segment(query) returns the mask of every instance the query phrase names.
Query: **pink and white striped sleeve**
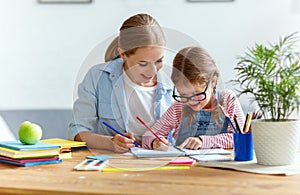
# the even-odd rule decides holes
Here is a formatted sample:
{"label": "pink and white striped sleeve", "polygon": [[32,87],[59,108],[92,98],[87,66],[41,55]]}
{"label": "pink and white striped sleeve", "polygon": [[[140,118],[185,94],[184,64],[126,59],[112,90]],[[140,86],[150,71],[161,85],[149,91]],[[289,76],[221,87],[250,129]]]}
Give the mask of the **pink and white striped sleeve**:
{"label": "pink and white striped sleeve", "polygon": [[[180,119],[183,105],[182,104],[178,102],[174,102],[163,115],[154,125],[152,128],[153,131],[157,133],[157,135],[163,137],[167,137],[169,132],[173,130],[174,128],[177,130],[179,126],[180,122]],[[155,137],[151,132],[147,131],[142,137],[142,147],[145,148],[152,149],[152,142],[154,141]]]}
{"label": "pink and white striped sleeve", "polygon": [[[234,131],[232,127],[228,124],[228,133],[219,134],[214,136],[199,136],[199,137],[202,141],[202,147],[200,148],[233,148],[233,135]],[[229,115],[232,121],[233,120],[235,114],[237,117],[238,122],[239,120],[240,125],[243,125],[245,120],[244,113],[241,106],[239,101],[235,94],[232,91],[228,90],[229,91],[224,91],[222,94],[222,98],[225,109]]]}

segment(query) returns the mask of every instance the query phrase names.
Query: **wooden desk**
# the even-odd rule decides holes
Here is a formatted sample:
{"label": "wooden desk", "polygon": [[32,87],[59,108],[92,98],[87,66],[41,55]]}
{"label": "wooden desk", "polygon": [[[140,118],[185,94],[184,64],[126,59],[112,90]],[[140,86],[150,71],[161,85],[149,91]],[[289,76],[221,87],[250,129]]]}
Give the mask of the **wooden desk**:
{"label": "wooden desk", "polygon": [[[32,167],[18,167],[0,163],[0,194],[53,194],[57,195],[66,194],[180,194],[184,195],[193,194],[300,194],[299,184],[300,175],[292,176],[276,176],[253,174],[234,171],[200,167],[194,166],[187,170],[170,170],[160,171],[154,170],[150,171],[124,172],[104,173],[96,171],[74,171],[73,167],[82,161],[86,155],[110,154],[104,151],[95,151],[91,152],[87,150],[72,153],[73,159],[65,160],[61,164],[49,165],[44,165]],[[142,165],[150,162],[161,163],[154,160],[150,161],[145,159],[133,159],[134,157],[115,154],[111,154],[117,157],[112,163],[127,164],[131,162]]]}

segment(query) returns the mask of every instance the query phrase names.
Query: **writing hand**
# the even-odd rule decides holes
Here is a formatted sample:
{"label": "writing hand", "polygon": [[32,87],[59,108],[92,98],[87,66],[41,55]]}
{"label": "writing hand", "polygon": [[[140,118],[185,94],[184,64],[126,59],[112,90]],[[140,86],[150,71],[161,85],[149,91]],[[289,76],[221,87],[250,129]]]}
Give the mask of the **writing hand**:
{"label": "writing hand", "polygon": [[168,141],[164,138],[162,137],[161,139],[167,143],[169,144],[167,145],[166,145],[160,141],[160,140],[156,138],[153,142],[153,149],[155,150],[166,151],[170,148],[168,147],[172,144],[168,143]]}
{"label": "writing hand", "polygon": [[128,152],[130,148],[135,147],[135,145],[133,143],[135,140],[134,136],[131,134],[126,133],[124,134],[128,137],[125,137],[121,135],[117,134],[112,138],[113,146],[113,150],[116,152],[122,153],[123,152]]}
{"label": "writing hand", "polygon": [[188,138],[178,147],[183,148],[194,150],[195,150],[199,149],[202,145],[202,142],[200,138],[198,137],[190,137]]}

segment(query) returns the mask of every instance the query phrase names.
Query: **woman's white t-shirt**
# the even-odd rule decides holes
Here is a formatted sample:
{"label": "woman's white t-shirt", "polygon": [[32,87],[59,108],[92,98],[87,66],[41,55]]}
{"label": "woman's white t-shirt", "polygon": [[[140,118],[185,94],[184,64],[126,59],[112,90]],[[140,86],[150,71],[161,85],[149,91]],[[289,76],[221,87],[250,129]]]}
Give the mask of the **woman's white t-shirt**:
{"label": "woman's white t-shirt", "polygon": [[124,71],[123,75],[123,79],[126,97],[126,106],[128,114],[128,123],[127,127],[128,127],[127,131],[128,133],[132,133],[134,134],[136,139],[141,140],[142,135],[147,131],[146,127],[139,122],[136,118],[136,116],[138,116],[145,121],[146,124],[150,126],[150,127],[154,125],[155,121],[154,116],[154,97],[156,90],[156,86],[150,87],[146,87],[140,86],[131,81],[131,80],[127,75],[125,71]]}

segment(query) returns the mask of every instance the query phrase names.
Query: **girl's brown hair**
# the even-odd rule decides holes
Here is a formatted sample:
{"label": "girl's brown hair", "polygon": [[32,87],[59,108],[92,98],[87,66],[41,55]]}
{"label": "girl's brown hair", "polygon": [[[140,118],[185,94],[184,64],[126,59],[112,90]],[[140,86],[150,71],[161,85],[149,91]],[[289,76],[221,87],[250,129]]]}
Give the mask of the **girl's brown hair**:
{"label": "girl's brown hair", "polygon": [[[219,72],[214,60],[212,58],[203,48],[197,47],[187,47],[178,52],[175,57],[173,61],[173,68],[171,78],[174,84],[181,83],[187,85],[200,85],[207,84],[211,81],[219,77]],[[189,106],[185,106],[183,110],[183,115],[189,117],[188,124],[195,120],[195,112]],[[217,118],[220,114],[220,110],[217,105],[216,110],[213,110],[213,117],[219,126]],[[216,85],[214,86],[213,94],[215,92]],[[212,82],[210,82],[211,86]]]}
{"label": "girl's brown hair", "polygon": [[161,27],[157,21],[151,16],[147,14],[137,14],[125,20],[120,29],[119,36],[114,39],[108,47],[105,54],[105,62],[115,59],[119,57],[118,46],[124,51],[125,55],[129,56],[135,53],[137,49],[141,47],[154,46],[165,46],[166,42],[164,33]]}

